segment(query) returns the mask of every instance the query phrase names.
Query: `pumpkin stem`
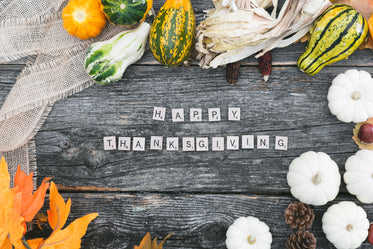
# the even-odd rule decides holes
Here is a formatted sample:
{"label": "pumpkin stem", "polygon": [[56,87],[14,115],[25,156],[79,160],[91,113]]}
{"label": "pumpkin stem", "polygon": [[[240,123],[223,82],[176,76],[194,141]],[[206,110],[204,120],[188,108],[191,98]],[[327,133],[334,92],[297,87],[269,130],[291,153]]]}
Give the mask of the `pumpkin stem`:
{"label": "pumpkin stem", "polygon": [[350,232],[351,231],[353,230],[353,226],[350,224],[349,223],[346,227],[346,230]]}
{"label": "pumpkin stem", "polygon": [[351,94],[351,98],[356,101],[360,99],[361,97],[361,93],[358,91],[356,91]]}
{"label": "pumpkin stem", "polygon": [[83,22],[85,19],[85,13],[81,11],[79,11],[74,14],[75,19],[79,22]]}
{"label": "pumpkin stem", "polygon": [[317,185],[321,183],[321,174],[319,171],[316,173],[317,174],[313,176],[312,181],[315,185]]}
{"label": "pumpkin stem", "polygon": [[250,235],[249,235],[247,239],[248,243],[251,245],[252,245],[256,242],[256,238],[254,236]]}

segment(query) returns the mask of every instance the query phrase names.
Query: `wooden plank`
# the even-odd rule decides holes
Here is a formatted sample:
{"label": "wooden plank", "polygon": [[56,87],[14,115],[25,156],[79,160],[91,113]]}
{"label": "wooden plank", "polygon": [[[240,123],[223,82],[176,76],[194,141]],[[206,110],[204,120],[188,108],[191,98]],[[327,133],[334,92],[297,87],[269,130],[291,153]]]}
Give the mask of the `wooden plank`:
{"label": "wooden plank", "polygon": [[[327,152],[336,161],[343,174],[345,160],[359,149],[351,138],[354,124],[341,123],[328,110],[326,96],[331,79],[348,68],[333,67],[313,77],[304,76],[296,67],[275,67],[269,83],[263,83],[256,67],[243,67],[241,79],[237,85],[233,86],[226,83],[223,68],[212,70],[203,70],[197,67],[166,69],[160,66],[134,66],[129,69],[124,80],[106,87],[94,86],[69,98],[56,103],[44,126],[36,136],[38,171],[40,177],[53,176],[59,183],[69,186],[95,186],[111,188],[119,188],[126,191],[150,191],[173,192],[183,191],[204,192],[269,193],[275,194],[289,193],[286,176],[290,162],[302,153],[311,150]],[[178,137],[193,136],[205,137],[237,135],[270,135],[271,143],[269,150],[248,150],[213,152],[188,152],[152,151],[148,149],[150,136]],[[104,151],[102,138],[106,136],[134,136],[146,137],[147,148],[145,152]],[[184,108],[187,114],[192,107],[202,108],[204,121],[200,123],[185,122],[176,124],[171,121],[171,108]],[[289,151],[274,150],[274,136],[289,136]],[[206,122],[208,108],[217,107],[222,108],[222,122]],[[153,106],[167,107],[168,112],[166,121],[162,122],[152,120]],[[226,109],[230,107],[241,107],[241,122],[227,121]]]}
{"label": "wooden plank", "polygon": [[[68,223],[75,219],[91,212],[99,212],[99,216],[89,225],[88,231],[82,242],[82,248],[116,248],[131,249],[141,241],[142,237],[148,232],[162,240],[168,233],[174,233],[165,244],[164,249],[174,248],[183,249],[208,248],[221,249],[225,248],[226,231],[236,218],[243,216],[255,216],[268,225],[273,237],[272,249],[282,249],[292,232],[284,220],[284,212],[287,207],[294,199],[284,196],[218,195],[207,195],[185,194],[166,195],[150,193],[146,194],[104,193],[100,194],[86,193],[63,193],[63,198],[72,198],[72,207]],[[321,228],[322,215],[330,205],[343,200],[357,201],[349,196],[342,196],[336,200],[322,207],[315,207],[315,222],[311,230],[317,239],[317,248],[330,249],[334,248],[327,240]],[[373,209],[371,205],[360,205],[366,210],[369,219],[373,219]],[[371,248],[366,241],[360,249]],[[38,229],[35,224],[33,236],[37,236]]]}

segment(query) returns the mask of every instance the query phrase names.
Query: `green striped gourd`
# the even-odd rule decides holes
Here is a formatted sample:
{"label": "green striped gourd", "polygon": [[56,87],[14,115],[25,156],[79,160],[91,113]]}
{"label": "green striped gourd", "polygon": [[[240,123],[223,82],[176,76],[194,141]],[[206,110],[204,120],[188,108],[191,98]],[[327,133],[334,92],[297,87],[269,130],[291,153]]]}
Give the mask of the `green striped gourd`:
{"label": "green striped gourd", "polygon": [[363,16],[350,6],[344,5],[333,5],[324,11],[324,12],[315,22],[313,27],[310,31],[310,36],[308,45],[304,53],[299,58],[297,64],[300,70],[310,75],[313,75],[317,73],[325,66],[340,60],[345,59],[357,49],[365,39],[368,33],[368,26]]}
{"label": "green striped gourd", "polygon": [[131,26],[145,20],[147,14],[153,5],[153,0],[101,0],[101,9],[108,19],[112,24],[117,25]]}
{"label": "green striped gourd", "polygon": [[194,44],[194,39],[196,27],[195,15],[191,4],[190,0],[167,0],[158,13],[153,22],[151,27],[149,43],[150,44],[150,48],[156,60],[167,67],[180,65],[183,61],[189,58]]}

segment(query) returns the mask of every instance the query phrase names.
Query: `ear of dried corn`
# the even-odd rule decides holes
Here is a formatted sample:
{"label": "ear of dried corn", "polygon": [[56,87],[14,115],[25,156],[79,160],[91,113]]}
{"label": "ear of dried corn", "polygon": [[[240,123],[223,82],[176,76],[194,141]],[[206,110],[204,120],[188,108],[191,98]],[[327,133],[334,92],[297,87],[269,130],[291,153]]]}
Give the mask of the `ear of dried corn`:
{"label": "ear of dried corn", "polygon": [[206,68],[219,66],[238,61],[256,53],[261,52],[256,56],[260,56],[266,52],[276,47],[283,47],[289,45],[304,36],[310,29],[314,20],[331,4],[328,0],[286,0],[277,17],[273,14],[268,13],[265,8],[272,5],[277,9],[277,0],[214,0],[215,9],[207,11],[207,17],[197,28],[197,40],[196,45],[197,55],[197,59],[200,59],[200,66]]}

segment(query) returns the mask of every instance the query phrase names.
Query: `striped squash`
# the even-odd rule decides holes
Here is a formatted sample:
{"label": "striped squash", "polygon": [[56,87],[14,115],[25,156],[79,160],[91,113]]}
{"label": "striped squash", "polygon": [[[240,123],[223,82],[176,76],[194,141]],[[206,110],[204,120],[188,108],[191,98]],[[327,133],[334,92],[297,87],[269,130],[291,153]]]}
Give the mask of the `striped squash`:
{"label": "striped squash", "polygon": [[153,0],[101,0],[101,9],[108,19],[112,24],[117,25],[131,26],[145,20],[147,14],[153,5]]}
{"label": "striped squash", "polygon": [[313,75],[317,73],[325,66],[340,60],[345,59],[355,51],[365,39],[368,33],[368,26],[363,16],[350,6],[344,5],[333,5],[326,10],[315,22],[313,27],[310,31],[310,36],[308,45],[304,53],[299,58],[297,64],[300,70],[310,75]]}
{"label": "striped squash", "polygon": [[167,67],[180,65],[184,60],[188,59],[191,53],[194,41],[196,26],[195,15],[190,0],[167,0],[160,10],[158,14],[155,18],[151,27],[149,42],[151,50],[156,60]]}

